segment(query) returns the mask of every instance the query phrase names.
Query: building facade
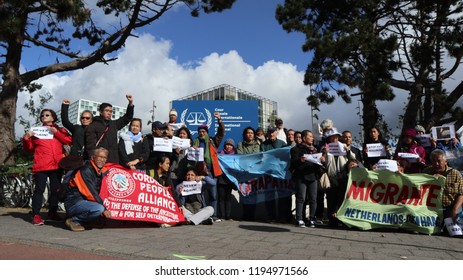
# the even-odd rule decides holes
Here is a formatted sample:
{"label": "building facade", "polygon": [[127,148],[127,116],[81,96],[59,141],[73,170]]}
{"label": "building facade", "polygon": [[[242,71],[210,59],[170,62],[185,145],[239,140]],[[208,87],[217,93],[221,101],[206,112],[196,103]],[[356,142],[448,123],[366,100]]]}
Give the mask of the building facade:
{"label": "building facade", "polygon": [[[270,125],[274,125],[274,121],[278,116],[278,109],[277,102],[271,100],[232,86],[227,84],[224,84],[208,89],[177,99],[178,100],[256,100],[258,103],[258,120],[259,126],[266,130]],[[172,108],[172,101],[170,104]]]}
{"label": "building facade", "polygon": [[[99,116],[99,109],[98,111],[99,106],[102,102],[93,101],[85,99],[79,99],[69,105],[68,117],[70,122],[74,124],[80,124],[79,117],[83,111],[88,110],[92,112],[93,116]],[[113,120],[117,119],[123,116],[126,112],[127,108],[113,105],[112,121]],[[127,132],[129,127],[127,126],[118,132],[120,133]],[[61,111],[58,111],[57,114],[60,119]],[[62,126],[61,120],[59,120],[58,125]]]}

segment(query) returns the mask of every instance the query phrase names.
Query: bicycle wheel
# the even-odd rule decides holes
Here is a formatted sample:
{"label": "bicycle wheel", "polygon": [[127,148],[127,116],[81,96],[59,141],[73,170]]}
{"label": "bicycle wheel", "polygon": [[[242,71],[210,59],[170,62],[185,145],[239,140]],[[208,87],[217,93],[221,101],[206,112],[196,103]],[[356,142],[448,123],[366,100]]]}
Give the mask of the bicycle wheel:
{"label": "bicycle wheel", "polygon": [[4,202],[6,206],[12,208],[17,207],[20,203],[21,182],[20,181],[16,176],[6,176],[6,183],[3,189],[3,196]]}

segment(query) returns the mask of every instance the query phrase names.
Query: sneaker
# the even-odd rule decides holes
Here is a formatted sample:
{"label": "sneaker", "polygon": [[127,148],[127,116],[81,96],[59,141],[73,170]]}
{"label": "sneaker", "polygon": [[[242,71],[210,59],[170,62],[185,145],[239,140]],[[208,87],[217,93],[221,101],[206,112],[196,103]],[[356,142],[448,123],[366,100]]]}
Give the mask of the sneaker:
{"label": "sneaker", "polygon": [[65,219],[57,213],[56,212],[54,213],[48,213],[47,217],[46,218],[47,221],[64,221]]}
{"label": "sneaker", "polygon": [[201,223],[201,224],[206,225],[213,225],[214,221],[213,218],[209,218],[207,219],[202,222]]}
{"label": "sneaker", "polygon": [[216,217],[212,217],[211,219],[212,219],[214,223],[217,223],[222,221],[222,220]]}
{"label": "sneaker", "polygon": [[312,219],[311,222],[310,220],[308,224],[310,228],[315,228],[315,223]]}
{"label": "sneaker", "polygon": [[163,228],[167,228],[172,227],[172,225],[164,223],[165,224],[161,224],[160,227]]}
{"label": "sneaker", "polygon": [[39,214],[37,214],[33,216],[32,223],[34,225],[44,225],[44,222]]}
{"label": "sneaker", "polygon": [[303,228],[307,227],[306,226],[303,220],[299,220],[297,226],[298,227]]}
{"label": "sneaker", "polygon": [[81,225],[73,221],[72,218],[68,218],[67,220],[66,218],[65,224],[71,231],[75,231],[76,232],[81,231],[85,231],[85,228]]}

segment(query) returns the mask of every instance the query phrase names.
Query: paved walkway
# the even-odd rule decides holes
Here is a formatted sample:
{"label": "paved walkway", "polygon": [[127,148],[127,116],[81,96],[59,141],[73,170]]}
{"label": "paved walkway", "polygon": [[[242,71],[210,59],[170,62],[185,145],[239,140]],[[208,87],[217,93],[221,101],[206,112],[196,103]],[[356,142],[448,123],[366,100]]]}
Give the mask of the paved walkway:
{"label": "paved walkway", "polygon": [[95,228],[82,232],[72,232],[66,229],[63,222],[47,223],[43,226],[33,226],[30,222],[29,209],[0,208],[0,259],[131,259],[135,260],[152,259],[172,260],[185,259],[205,259],[218,260],[229,259],[244,260],[288,259],[311,260],[395,260],[406,259],[421,260],[425,259],[440,260],[463,259],[463,243],[461,239],[438,236],[418,235],[400,231],[362,231],[342,228],[334,229],[325,227],[311,228],[298,228],[289,224],[270,224],[254,222],[224,221],[213,225],[181,226],[166,228],[159,228],[150,223],[139,223],[112,221],[104,228]]}

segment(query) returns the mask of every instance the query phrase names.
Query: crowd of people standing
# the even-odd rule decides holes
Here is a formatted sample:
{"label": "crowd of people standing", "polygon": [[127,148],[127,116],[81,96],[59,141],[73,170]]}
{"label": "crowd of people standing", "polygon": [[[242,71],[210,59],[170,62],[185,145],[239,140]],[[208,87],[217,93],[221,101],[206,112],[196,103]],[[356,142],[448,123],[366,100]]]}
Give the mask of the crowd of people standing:
{"label": "crowd of people standing", "polygon": [[[282,196],[271,192],[266,195],[265,208],[267,222],[293,223],[299,227],[313,227],[326,223],[332,226],[343,226],[336,218],[336,213],[343,201],[347,185],[349,170],[356,167],[362,167],[372,170],[376,169],[379,161],[383,159],[397,160],[399,173],[422,173],[445,176],[448,180],[444,189],[443,204],[445,216],[455,218],[463,202],[463,179],[460,172],[448,166],[445,150],[461,145],[457,138],[441,142],[433,139],[431,147],[423,148],[417,136],[425,132],[424,128],[418,125],[404,130],[394,153],[378,127],[370,128],[362,148],[354,146],[352,134],[349,130],[339,131],[328,118],[320,123],[322,139],[316,139],[314,132],[307,129],[300,131],[285,128],[281,118],[276,118],[274,124],[266,129],[249,127],[244,128],[241,141],[226,137],[224,125],[218,112],[214,114],[218,128],[213,136],[206,124],[197,127],[197,137],[193,138],[188,128],[177,125],[177,111],[171,109],[168,122],[154,121],[151,125],[151,133],[142,135],[142,120],[134,117],[133,96],[126,95],[128,103],[126,113],[118,119],[112,120],[113,111],[110,103],[102,103],[99,107],[99,116],[93,116],[91,111],[83,111],[80,116],[80,124],[71,124],[68,116],[69,100],[64,100],[61,107],[61,122],[65,128],[57,127],[58,115],[51,109],[41,110],[40,119],[43,126],[48,127],[53,137],[46,139],[35,137],[31,130],[23,136],[24,150],[34,153],[33,170],[36,185],[32,205],[32,224],[44,225],[40,212],[46,180],[50,181],[50,203],[47,219],[56,220],[64,219],[57,214],[58,204],[57,194],[63,173],[59,164],[66,154],[65,145],[71,146],[69,154],[84,159],[85,164],[70,182],[72,192],[66,199],[66,226],[73,231],[86,230],[82,225],[101,216],[110,217],[110,212],[103,206],[99,194],[101,179],[106,174],[105,163],[115,163],[132,170],[147,173],[162,185],[171,189],[189,224],[208,224],[232,219],[232,193],[235,187],[221,170],[217,155],[241,155],[263,152],[290,146],[290,161],[288,165],[294,187],[295,215],[292,208],[292,193]],[[173,136],[189,140],[190,146],[204,149],[204,161],[187,160],[187,149],[176,148],[169,152],[157,151],[153,148],[156,138],[172,138]],[[202,182],[204,192],[200,195],[181,196],[182,183],[186,180]],[[242,220],[255,220],[256,204],[242,199]],[[371,144],[380,145],[385,151],[379,155],[371,156],[369,152]],[[336,155],[330,153],[330,147],[342,147],[346,154]],[[308,160],[307,155],[320,154],[319,163]],[[403,153],[416,155],[414,162],[402,157]],[[323,177],[331,188],[319,188]],[[118,137],[118,131],[128,125],[129,130]],[[217,150],[223,141],[223,150]]]}

